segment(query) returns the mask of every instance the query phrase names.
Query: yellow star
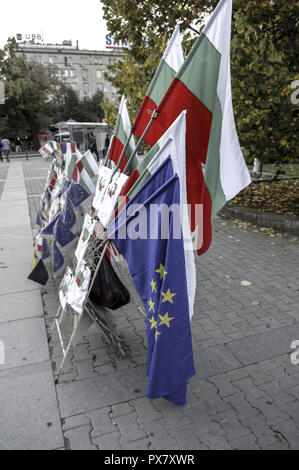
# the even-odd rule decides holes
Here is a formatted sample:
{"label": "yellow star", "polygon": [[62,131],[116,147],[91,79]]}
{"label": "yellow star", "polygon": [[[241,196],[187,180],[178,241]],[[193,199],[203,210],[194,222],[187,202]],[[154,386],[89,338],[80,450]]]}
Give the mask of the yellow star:
{"label": "yellow star", "polygon": [[148,320],[151,324],[151,329],[155,328],[156,330],[157,326],[157,322],[154,318],[153,315],[151,319],[148,319]]}
{"label": "yellow star", "polygon": [[168,275],[168,272],[166,272],[165,268],[160,262],[160,268],[154,271],[160,274],[160,279],[164,279],[164,277],[167,273]]}
{"label": "yellow star", "polygon": [[163,316],[159,314],[159,316],[161,320],[159,324],[159,326],[162,325],[168,325],[166,326],[170,327],[170,321],[174,319],[174,317],[170,317],[168,316],[168,312]]}
{"label": "yellow star", "polygon": [[152,288],[152,292],[157,292],[156,285],[156,281],[155,283],[153,278],[151,282],[150,283],[150,284]]}
{"label": "yellow star", "polygon": [[157,341],[158,336],[161,334],[158,330],[156,330],[155,335],[155,340]]}
{"label": "yellow star", "polygon": [[151,297],[149,301],[148,300],[149,308],[149,312],[152,311],[154,312],[154,307],[155,303],[151,300],[153,299]]}
{"label": "yellow star", "polygon": [[173,297],[177,294],[175,293],[171,293],[170,289],[168,289],[166,293],[161,292],[161,293],[163,297],[162,303],[167,302],[167,301],[171,303],[172,305],[173,303],[172,297]]}

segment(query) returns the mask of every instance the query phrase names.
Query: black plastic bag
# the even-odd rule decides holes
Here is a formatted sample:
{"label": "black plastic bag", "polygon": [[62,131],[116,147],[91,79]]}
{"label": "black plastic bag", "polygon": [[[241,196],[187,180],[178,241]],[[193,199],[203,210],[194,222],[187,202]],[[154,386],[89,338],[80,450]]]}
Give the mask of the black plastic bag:
{"label": "black plastic bag", "polygon": [[106,307],[110,309],[115,310],[130,302],[130,294],[117,275],[106,255],[105,255],[94,281],[89,297],[92,302]]}
{"label": "black plastic bag", "polygon": [[48,272],[44,264],[42,259],[41,258],[31,273],[29,274],[28,279],[29,279],[42,285],[46,285],[47,282],[49,277]]}

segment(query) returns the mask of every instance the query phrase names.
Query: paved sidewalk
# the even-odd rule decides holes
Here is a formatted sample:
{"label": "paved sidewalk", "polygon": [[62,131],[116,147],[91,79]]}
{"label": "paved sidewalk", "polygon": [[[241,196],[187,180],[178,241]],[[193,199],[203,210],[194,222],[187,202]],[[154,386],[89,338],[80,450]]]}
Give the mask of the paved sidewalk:
{"label": "paved sidewalk", "polygon": [[1,165],[1,171],[6,180],[0,203],[0,339],[5,345],[5,364],[0,366],[0,395],[1,399],[0,414],[0,449],[53,449],[65,446],[61,429],[61,424],[47,340],[40,287],[27,279],[32,261],[32,236],[22,162],[12,162],[8,165]]}
{"label": "paved sidewalk", "polygon": [[[132,303],[116,312],[118,327],[124,338],[128,353],[127,358],[122,358],[108,345],[106,340],[93,326],[82,332],[65,365],[59,384],[54,388],[45,336],[44,321],[38,322],[41,309],[39,288],[25,279],[30,269],[32,250],[27,206],[24,201],[24,182],[20,189],[24,206],[24,232],[27,242],[19,253],[22,260],[14,270],[17,281],[5,282],[5,289],[15,293],[9,298],[13,306],[20,295],[20,304],[27,304],[25,312],[14,307],[1,314],[0,339],[3,325],[9,329],[8,319],[12,320],[13,332],[6,334],[12,349],[10,362],[12,367],[0,369],[0,394],[5,393],[6,409],[16,402],[11,412],[0,410],[0,423],[7,423],[8,433],[0,429],[0,442],[10,448],[17,447],[21,435],[24,447],[41,448],[45,437],[47,448],[92,449],[124,449],[174,450],[203,449],[299,449],[299,366],[292,365],[290,360],[291,342],[299,338],[299,244],[296,236],[270,236],[254,228],[246,228],[220,218],[215,221],[212,245],[208,253],[197,259],[197,291],[195,313],[192,323],[193,347],[197,374],[190,380],[186,407],[178,407],[162,399],[149,401],[145,397],[147,379],[145,375],[146,353],[145,324]],[[31,224],[34,225],[39,192],[46,175],[47,162],[37,160],[22,162],[29,204]],[[57,309],[57,293],[52,283],[41,290],[46,324],[50,325]],[[58,339],[55,334],[50,344],[51,357],[53,368],[62,359]],[[26,407],[22,407],[20,393],[29,394],[31,399],[25,398]],[[5,374],[14,375],[16,386],[10,386],[9,378]],[[39,409],[26,412],[31,401]],[[2,273],[10,269],[0,269],[0,282],[7,277]],[[36,304],[28,305],[29,294],[32,299],[36,296]],[[25,357],[30,359],[30,365],[22,364]],[[44,430],[44,422],[53,424]],[[240,283],[245,280],[250,282],[246,287]],[[3,298],[11,294],[1,294],[1,307]],[[3,207],[0,199],[1,221]],[[34,420],[39,431],[35,433]],[[15,328],[19,321],[22,328]],[[25,386],[24,376],[29,377]],[[21,167],[9,167],[18,171]],[[0,262],[4,254],[0,250]],[[13,174],[8,173],[8,182]],[[69,332],[67,323],[64,332]],[[42,369],[45,378],[41,380]]]}

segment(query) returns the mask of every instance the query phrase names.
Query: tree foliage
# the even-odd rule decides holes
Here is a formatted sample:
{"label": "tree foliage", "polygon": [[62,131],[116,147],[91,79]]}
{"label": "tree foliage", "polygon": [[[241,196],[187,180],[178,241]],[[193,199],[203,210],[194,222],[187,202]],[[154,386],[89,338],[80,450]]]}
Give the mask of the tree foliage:
{"label": "tree foliage", "polygon": [[78,94],[72,88],[72,87],[64,83],[60,83],[56,89],[52,99],[52,109],[51,114],[53,119],[52,120],[56,122],[62,121],[66,121],[71,118],[79,122],[101,122],[104,117],[104,111],[102,107],[103,97],[103,92],[98,91],[90,98],[83,100],[80,99]]}
{"label": "tree foliage", "polygon": [[99,91],[91,98],[81,100],[75,91],[57,76],[57,69],[52,66],[44,66],[38,63],[27,61],[25,56],[19,53],[15,39],[9,39],[4,48],[0,50],[0,79],[5,83],[5,104],[0,105],[0,132],[1,136],[5,135],[11,138],[31,134],[37,146],[37,136],[39,132],[48,130],[49,126],[59,121],[65,121],[71,118],[78,121],[99,122],[104,118],[104,112],[101,104],[103,100],[103,93]]}
{"label": "tree foliage", "polygon": [[46,69],[41,64],[28,62],[23,55],[17,55],[17,46],[15,40],[9,39],[4,49],[0,50],[0,76],[5,85],[5,104],[1,105],[0,112],[0,123],[1,131],[10,137],[31,133],[34,137],[41,128],[48,127],[51,122],[50,114],[51,108],[50,102],[48,97],[53,92],[56,81],[50,79]]}
{"label": "tree foliage", "polygon": [[[291,83],[299,77],[296,67],[298,60],[298,37],[297,33],[299,2],[282,0],[234,0],[233,7],[231,58],[233,103],[239,137],[246,157],[251,160],[255,157],[271,160],[293,159],[296,154],[296,118],[299,109],[291,101],[292,88]],[[202,26],[202,20],[217,4],[218,0],[162,0],[102,0],[104,14],[110,34],[118,40],[129,40],[130,46],[123,62],[118,62],[111,67],[107,77],[118,90],[130,98],[129,110],[133,119],[137,113],[148,86],[164,51],[167,42],[175,26],[179,24],[183,37],[184,52],[187,54]],[[108,122],[114,124],[116,111],[109,105]]]}

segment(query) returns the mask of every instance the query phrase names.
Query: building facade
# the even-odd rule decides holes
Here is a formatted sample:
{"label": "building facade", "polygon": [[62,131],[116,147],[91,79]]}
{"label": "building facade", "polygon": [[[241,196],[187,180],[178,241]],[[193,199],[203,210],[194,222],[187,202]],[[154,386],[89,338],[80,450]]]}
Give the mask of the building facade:
{"label": "building facade", "polygon": [[119,101],[119,97],[116,91],[109,82],[104,79],[104,72],[107,71],[107,66],[113,64],[117,61],[122,59],[124,55],[123,51],[118,49],[113,49],[108,51],[80,50],[77,42],[76,46],[72,45],[71,41],[64,41],[63,44],[37,44],[29,42],[19,43],[18,46],[20,52],[24,53],[28,61],[40,63],[44,65],[51,65],[56,66],[58,75],[79,94],[80,99],[91,97],[99,90],[103,92],[105,101],[117,103]]}

